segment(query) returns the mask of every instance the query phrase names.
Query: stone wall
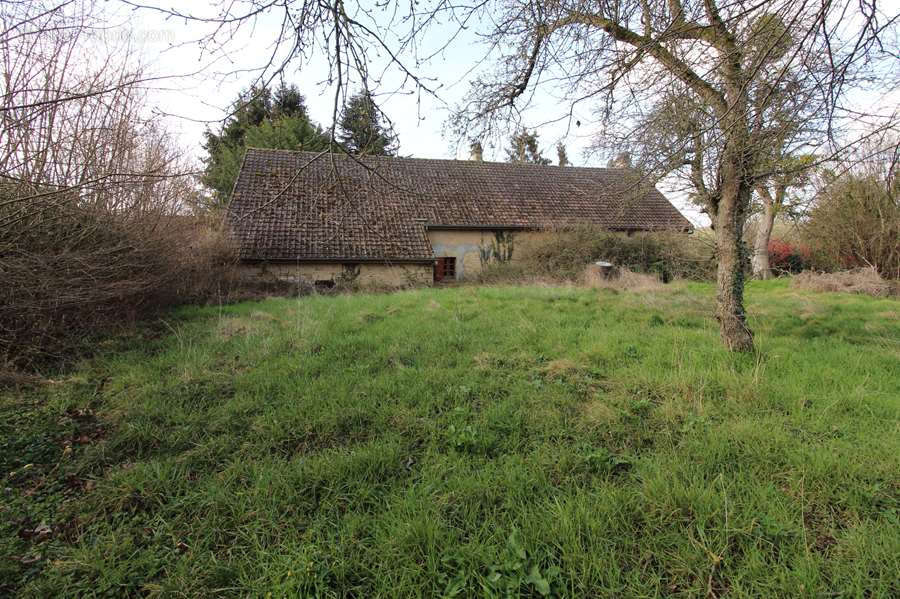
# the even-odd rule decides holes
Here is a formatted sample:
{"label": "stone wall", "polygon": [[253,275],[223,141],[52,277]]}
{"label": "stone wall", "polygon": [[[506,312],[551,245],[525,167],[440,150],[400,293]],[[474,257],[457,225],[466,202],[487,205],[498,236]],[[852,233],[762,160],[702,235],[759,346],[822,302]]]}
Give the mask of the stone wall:
{"label": "stone wall", "polygon": [[[245,264],[241,266],[243,276],[262,280],[271,279],[295,282],[302,281],[313,284],[319,281],[339,281],[349,266],[337,262],[301,262],[297,263],[273,263]],[[362,288],[400,288],[431,283],[433,275],[432,264],[388,263],[361,263],[356,265],[360,273],[353,281]]]}
{"label": "stone wall", "polygon": [[[482,250],[487,250],[496,241],[495,232],[491,230],[442,230],[432,229],[427,232],[435,257],[456,257],[456,279],[461,280],[479,273],[482,268]],[[433,279],[433,265],[401,263],[392,264],[376,263],[363,263],[355,265],[359,268],[359,274],[355,281],[361,288],[395,288],[431,284]],[[241,267],[247,277],[272,278],[290,281],[301,279],[311,284],[317,281],[339,281],[346,268],[345,264],[337,262],[302,262],[294,263],[245,264]],[[512,236],[512,261],[519,259],[527,245],[551,234],[543,231],[513,231]]]}

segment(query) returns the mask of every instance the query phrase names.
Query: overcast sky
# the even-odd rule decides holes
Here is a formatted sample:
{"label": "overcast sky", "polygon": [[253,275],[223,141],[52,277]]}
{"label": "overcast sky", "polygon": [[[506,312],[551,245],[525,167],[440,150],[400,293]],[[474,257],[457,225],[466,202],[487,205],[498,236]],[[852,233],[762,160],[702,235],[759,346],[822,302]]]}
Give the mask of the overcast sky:
{"label": "overcast sky", "polygon": [[[134,10],[117,3],[108,3],[107,8],[113,26],[104,34],[115,43],[128,36],[151,74],[171,77],[147,91],[151,107],[177,136],[183,147],[198,158],[202,155],[202,134],[207,127],[217,129],[236,95],[251,83],[256,75],[255,69],[266,63],[279,23],[277,14],[271,14],[258,20],[252,29],[244,29],[227,43],[228,54],[205,51],[196,41],[205,37],[211,30],[200,24],[163,16],[147,9]],[[389,71],[377,88],[379,105],[391,120],[399,139],[401,155],[426,158],[468,158],[468,145],[459,146],[446,130],[447,110],[457,104],[466,92],[474,68],[484,55],[484,49],[469,29],[453,43],[451,47],[415,69],[437,92],[437,98],[406,85],[396,71]],[[523,125],[538,130],[543,155],[556,162],[556,142],[566,144],[571,162],[577,166],[605,166],[608,156],[590,154],[586,151],[597,134],[598,127],[590,105],[582,105],[567,119],[569,103],[542,90],[523,116]],[[325,128],[331,126],[334,103],[334,88],[327,85],[328,65],[324,57],[314,55],[303,64],[294,64],[284,75],[284,82],[297,85],[305,96],[311,117]],[[706,218],[680,196],[669,194],[670,199],[696,224],[707,224]],[[485,140],[485,160],[504,160],[503,140]],[[860,108],[868,104],[898,103],[894,97],[859,97]],[[424,41],[439,44],[451,30],[438,28]],[[204,2],[184,2],[180,9],[203,12]],[[420,55],[428,54],[428,48],[421,48]],[[376,73],[379,59],[373,55]],[[900,0],[894,1],[900,10]]]}

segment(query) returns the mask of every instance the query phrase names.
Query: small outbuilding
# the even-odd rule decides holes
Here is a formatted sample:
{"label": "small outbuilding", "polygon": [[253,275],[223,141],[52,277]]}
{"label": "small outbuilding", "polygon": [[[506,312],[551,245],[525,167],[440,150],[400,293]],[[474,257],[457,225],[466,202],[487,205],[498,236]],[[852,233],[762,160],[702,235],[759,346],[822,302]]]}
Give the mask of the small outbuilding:
{"label": "small outbuilding", "polygon": [[361,286],[399,286],[461,279],[478,272],[488,261],[515,259],[517,250],[554,228],[585,224],[628,233],[640,231],[691,231],[691,224],[655,187],[643,184],[635,172],[626,168],[582,168],[529,164],[371,156],[360,158],[337,154],[248,148],[228,209],[227,223],[238,245],[242,267],[252,276],[303,279],[326,287],[343,278],[355,280]]}

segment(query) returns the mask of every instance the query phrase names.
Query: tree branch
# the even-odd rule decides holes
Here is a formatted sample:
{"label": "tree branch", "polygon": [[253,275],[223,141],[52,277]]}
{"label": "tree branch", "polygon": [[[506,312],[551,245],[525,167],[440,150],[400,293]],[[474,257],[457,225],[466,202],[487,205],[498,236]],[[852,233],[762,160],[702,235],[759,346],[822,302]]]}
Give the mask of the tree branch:
{"label": "tree branch", "polygon": [[710,83],[702,78],[686,63],[674,55],[657,39],[642,35],[608,18],[598,15],[576,11],[548,25],[541,34],[548,35],[557,30],[574,25],[580,25],[599,28],[616,40],[627,44],[642,52],[646,52],[675,74],[679,79],[707,101],[721,116],[728,112],[728,107],[723,94]]}

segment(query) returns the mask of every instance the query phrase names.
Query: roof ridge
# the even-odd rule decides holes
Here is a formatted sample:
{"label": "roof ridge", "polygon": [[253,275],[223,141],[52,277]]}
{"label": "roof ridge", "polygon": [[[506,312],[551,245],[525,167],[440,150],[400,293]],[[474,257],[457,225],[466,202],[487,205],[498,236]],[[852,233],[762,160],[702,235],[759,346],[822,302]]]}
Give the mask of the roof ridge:
{"label": "roof ridge", "polygon": [[[628,172],[635,173],[634,169],[614,167],[580,166],[568,165],[564,167],[551,164],[540,164],[528,162],[511,162],[483,160],[479,161],[453,158],[433,158],[409,156],[364,155],[356,157],[366,159],[416,161],[479,165],[492,165],[519,168],[525,167],[532,168],[567,169],[572,169],[611,172]],[[321,154],[325,156],[331,154],[345,158],[353,158],[352,156],[338,152],[328,152],[305,150],[294,150],[278,148],[267,148],[251,146],[247,146],[247,150],[253,150],[263,152],[276,152],[292,154],[301,154],[316,155]]]}

